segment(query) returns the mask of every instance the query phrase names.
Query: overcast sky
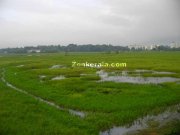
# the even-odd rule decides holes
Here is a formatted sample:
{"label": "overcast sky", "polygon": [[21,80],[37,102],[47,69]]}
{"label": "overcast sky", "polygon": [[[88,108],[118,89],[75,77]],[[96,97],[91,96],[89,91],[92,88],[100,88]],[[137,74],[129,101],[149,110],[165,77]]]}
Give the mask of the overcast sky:
{"label": "overcast sky", "polygon": [[173,42],[180,42],[180,0],[0,0],[0,48],[21,46],[58,44],[65,45],[70,43],[83,44],[104,44],[122,45],[139,44],[167,44]]}

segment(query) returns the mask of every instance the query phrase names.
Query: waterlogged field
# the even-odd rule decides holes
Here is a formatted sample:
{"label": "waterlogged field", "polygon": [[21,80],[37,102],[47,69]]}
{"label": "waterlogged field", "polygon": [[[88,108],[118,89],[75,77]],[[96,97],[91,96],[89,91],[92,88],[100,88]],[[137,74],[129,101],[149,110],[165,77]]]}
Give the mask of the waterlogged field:
{"label": "waterlogged field", "polygon": [[[1,55],[0,60],[0,70],[1,74],[0,87],[0,135],[33,135],[93,135],[104,134],[115,135],[112,130],[107,130],[113,127],[123,126],[131,123],[141,117],[153,114],[153,115],[161,113],[171,106],[180,104],[180,52],[124,52],[117,54],[95,53],[69,53],[65,56],[64,53],[52,54],[41,54],[5,55]],[[171,121],[159,128],[157,125],[161,125],[161,123],[153,122],[151,128],[145,129],[137,134],[179,134],[179,120]],[[73,60],[80,63],[86,62],[97,63],[101,62],[114,63],[126,63],[126,67],[97,68],[83,67],[72,67]]]}

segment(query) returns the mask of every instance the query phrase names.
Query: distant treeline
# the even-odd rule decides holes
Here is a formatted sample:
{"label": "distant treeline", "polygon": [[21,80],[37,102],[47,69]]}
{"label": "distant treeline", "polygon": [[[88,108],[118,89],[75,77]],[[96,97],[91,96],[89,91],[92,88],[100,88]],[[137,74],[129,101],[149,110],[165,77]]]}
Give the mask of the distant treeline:
{"label": "distant treeline", "polygon": [[[65,52],[108,52],[106,53],[114,52],[119,53],[117,52],[124,51],[139,51],[148,50],[144,48],[136,48],[132,47],[130,48],[127,46],[122,46],[104,45],[91,45],[93,44],[83,45],[69,44],[68,46],[54,45],[40,45],[35,47],[33,46],[24,47],[16,48],[8,48],[0,49],[0,53],[40,53],[38,52],[44,53],[48,53]],[[169,46],[165,46],[161,45],[163,46],[158,46],[150,50],[165,51],[180,51],[180,47],[178,48],[170,48]]]}

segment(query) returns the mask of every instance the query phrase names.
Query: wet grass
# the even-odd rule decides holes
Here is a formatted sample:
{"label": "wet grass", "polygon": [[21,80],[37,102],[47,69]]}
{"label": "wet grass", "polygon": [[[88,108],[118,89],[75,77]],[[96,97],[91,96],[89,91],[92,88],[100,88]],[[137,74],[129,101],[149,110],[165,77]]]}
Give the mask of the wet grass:
{"label": "wet grass", "polygon": [[[0,103],[3,107],[0,111],[0,119],[7,124],[0,124],[0,134],[13,134],[11,133],[23,134],[27,129],[27,133],[32,134],[47,134],[51,135],[58,134],[75,134],[79,135],[90,134],[98,134],[99,131],[113,126],[114,125],[122,125],[131,122],[141,116],[143,116],[149,113],[160,111],[169,106],[175,104],[180,103],[180,84],[175,82],[171,83],[156,84],[133,84],[109,82],[97,82],[100,78],[95,74],[98,69],[77,67],[73,68],[71,67],[72,61],[83,62],[90,62],[95,63],[104,61],[109,63],[116,62],[127,62],[127,68],[118,68],[104,69],[107,71],[115,71],[143,69],[174,72],[177,74],[172,74],[173,77],[180,77],[180,52],[125,52],[118,54],[90,53],[70,53],[67,57],[62,54],[40,54],[40,56],[34,55],[30,57],[26,55],[6,55],[0,58],[0,66],[6,70],[5,75],[5,79],[17,87],[25,90],[32,94],[53,102],[63,107],[81,110],[89,114],[83,119],[81,119],[71,115],[66,112],[62,112],[46,105],[37,102],[36,100],[7,88],[3,83],[0,83],[1,102]],[[64,75],[66,79],[51,81],[52,77]],[[67,68],[49,69],[54,65],[62,65]],[[11,111],[13,113],[12,117],[8,117]],[[47,76],[40,80],[41,75]],[[28,129],[29,125],[36,127]],[[19,65],[25,65],[22,67],[16,67]],[[42,126],[44,121],[45,123],[45,127]],[[14,124],[16,119],[18,124]],[[145,76],[150,76],[150,74],[146,74]],[[21,120],[20,116],[24,117]],[[17,104],[15,107],[13,103]],[[159,76],[165,76],[160,74]],[[19,128],[23,125],[23,128]]]}
{"label": "wet grass", "polygon": [[131,135],[179,135],[180,133],[180,127],[179,129],[180,125],[180,121],[175,120],[173,121],[172,121],[163,126],[159,128],[158,126],[157,128],[157,123],[153,123],[152,127],[145,130],[139,131],[139,133],[135,133]]}
{"label": "wet grass", "polygon": [[71,135],[86,134],[84,135],[93,134],[97,134],[98,132],[94,126],[93,128],[93,124],[88,123],[79,118],[75,116],[69,115],[68,113],[60,111],[54,108],[40,102],[30,97],[23,94],[17,92],[11,89],[6,86],[1,82],[0,83],[0,108],[1,106],[0,113],[0,134],[3,135],[30,135],[34,134],[39,135],[62,135],[60,134],[67,135]]}

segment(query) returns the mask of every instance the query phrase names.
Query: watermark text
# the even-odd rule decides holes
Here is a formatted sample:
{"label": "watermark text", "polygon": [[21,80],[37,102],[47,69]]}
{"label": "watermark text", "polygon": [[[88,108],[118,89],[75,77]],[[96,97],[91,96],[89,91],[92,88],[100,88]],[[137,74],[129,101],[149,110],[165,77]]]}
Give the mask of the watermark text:
{"label": "watermark text", "polygon": [[80,62],[72,61],[72,67],[83,67],[98,68],[115,68],[126,67],[127,65],[127,63],[120,63],[116,62],[112,63],[102,62],[96,63],[84,62]]}

